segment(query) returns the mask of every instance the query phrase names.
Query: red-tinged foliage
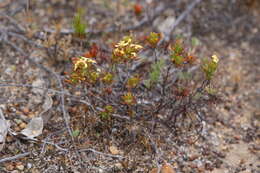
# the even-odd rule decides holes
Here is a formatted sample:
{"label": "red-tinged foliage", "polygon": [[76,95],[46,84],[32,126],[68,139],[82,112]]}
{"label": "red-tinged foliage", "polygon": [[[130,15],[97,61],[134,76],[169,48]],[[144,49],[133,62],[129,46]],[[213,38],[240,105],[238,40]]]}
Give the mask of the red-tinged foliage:
{"label": "red-tinged foliage", "polygon": [[99,51],[99,47],[94,43],[93,43],[89,51],[84,54],[83,56],[87,58],[96,58]]}
{"label": "red-tinged foliage", "polygon": [[108,94],[112,94],[113,90],[111,87],[108,87],[104,89],[104,91],[103,89],[104,93]]}
{"label": "red-tinged foliage", "polygon": [[185,58],[186,63],[191,64],[193,64],[197,59],[195,56],[189,55],[186,57]]}
{"label": "red-tinged foliage", "polygon": [[134,11],[136,15],[140,15],[143,11],[143,6],[137,3],[134,5]]}

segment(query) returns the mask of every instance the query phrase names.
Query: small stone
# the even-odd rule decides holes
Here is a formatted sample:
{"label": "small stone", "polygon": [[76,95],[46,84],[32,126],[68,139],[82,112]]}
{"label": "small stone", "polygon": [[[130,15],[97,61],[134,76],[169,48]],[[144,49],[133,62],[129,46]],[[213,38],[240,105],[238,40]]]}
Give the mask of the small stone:
{"label": "small stone", "polygon": [[175,173],[175,171],[172,166],[168,163],[166,163],[162,166],[161,173]]}
{"label": "small stone", "polygon": [[21,130],[20,129],[17,125],[15,128],[14,126],[14,130],[17,132]]}
{"label": "small stone", "polygon": [[204,166],[201,166],[196,169],[201,173],[205,172],[205,170]]}
{"label": "small stone", "polygon": [[20,115],[24,114],[21,112],[22,111],[16,110],[15,114]]}
{"label": "small stone", "polygon": [[116,167],[119,169],[123,169],[123,167],[121,163],[116,163],[115,166]]}
{"label": "small stone", "polygon": [[27,124],[23,122],[19,124],[19,127],[22,129],[26,128]]}
{"label": "small stone", "polygon": [[241,136],[240,135],[236,135],[235,134],[234,139],[239,140],[241,139]]}
{"label": "small stone", "polygon": [[197,159],[198,157],[199,159],[199,155],[198,154],[194,154],[194,155],[189,156],[189,161],[192,161]]}
{"label": "small stone", "polygon": [[15,170],[14,169],[14,165],[12,163],[9,163],[5,164],[5,166],[6,170],[11,171]]}
{"label": "small stone", "polygon": [[43,95],[44,91],[44,90],[36,88],[39,87],[44,87],[45,83],[45,81],[41,79],[38,78],[37,80],[33,81],[32,85],[34,88],[32,90],[33,93]]}
{"label": "small stone", "polygon": [[197,165],[194,163],[192,163],[188,166],[193,169],[197,168]]}
{"label": "small stone", "polygon": [[19,171],[17,170],[15,170],[10,173],[19,173]]}
{"label": "small stone", "polygon": [[80,96],[81,94],[81,92],[80,91],[76,91],[75,94],[75,96]]}
{"label": "small stone", "polygon": [[34,168],[31,170],[31,173],[40,173],[40,171],[38,169]]}
{"label": "small stone", "polygon": [[27,163],[27,168],[30,169],[32,168],[32,164],[31,163]]}
{"label": "small stone", "polygon": [[154,168],[148,173],[157,173],[158,172],[158,168]]}
{"label": "small stone", "polygon": [[7,142],[11,142],[15,139],[11,136],[7,136],[6,139]]}
{"label": "small stone", "polygon": [[24,109],[22,110],[24,114],[28,115],[27,114],[31,111],[30,110],[28,107],[24,107],[26,108],[22,108]]}
{"label": "small stone", "polygon": [[109,147],[110,152],[115,155],[119,154],[120,152],[117,147],[112,145],[112,146]]}
{"label": "small stone", "polygon": [[18,119],[14,119],[15,123],[18,124],[22,123],[22,120]]}
{"label": "small stone", "polygon": [[30,113],[29,112],[28,117],[32,119],[34,117],[35,117],[34,113]]}
{"label": "small stone", "polygon": [[24,165],[17,165],[16,168],[22,171],[23,169],[24,171]]}

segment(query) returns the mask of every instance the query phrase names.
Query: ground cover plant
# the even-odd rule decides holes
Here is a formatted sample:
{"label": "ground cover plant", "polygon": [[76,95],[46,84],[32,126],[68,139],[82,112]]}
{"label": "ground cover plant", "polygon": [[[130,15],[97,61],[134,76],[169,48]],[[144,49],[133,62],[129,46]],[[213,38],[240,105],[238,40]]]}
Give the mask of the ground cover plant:
{"label": "ground cover plant", "polygon": [[104,0],[46,1],[0,1],[0,157],[0,172],[67,173],[71,172],[116,173],[138,173],[227,172],[257,172],[259,149],[259,112],[258,108],[259,80],[258,75],[259,67],[259,2],[252,0],[244,2],[239,0],[230,1],[172,0],[157,1],[149,0],[124,1],[118,0],[108,1]]}

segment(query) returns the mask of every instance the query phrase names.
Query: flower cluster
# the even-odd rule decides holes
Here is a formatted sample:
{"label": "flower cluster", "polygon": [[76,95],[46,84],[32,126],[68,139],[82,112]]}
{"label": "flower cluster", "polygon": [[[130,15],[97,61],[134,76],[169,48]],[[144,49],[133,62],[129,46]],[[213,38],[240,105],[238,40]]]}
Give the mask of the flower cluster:
{"label": "flower cluster", "polygon": [[100,75],[101,70],[100,69],[96,67],[96,61],[90,58],[82,57],[77,57],[79,58],[74,58],[72,59],[73,67],[73,71],[68,82],[73,83],[79,83],[83,81],[87,81],[88,83],[92,84],[96,82]]}
{"label": "flower cluster", "polygon": [[136,102],[136,100],[134,96],[131,92],[129,92],[125,93],[122,97],[123,103],[130,106],[130,105],[134,105]]}
{"label": "flower cluster", "polygon": [[217,69],[218,64],[219,60],[217,56],[215,55],[213,55],[210,60],[208,59],[204,59],[203,66],[202,64],[202,69],[205,74],[207,79],[210,80]]}
{"label": "flower cluster", "polygon": [[133,60],[137,58],[137,54],[143,47],[141,45],[135,44],[133,42],[133,38],[131,36],[127,36],[123,38],[119,43],[115,45],[115,49],[113,51],[112,61],[116,63],[126,62],[130,60]]}

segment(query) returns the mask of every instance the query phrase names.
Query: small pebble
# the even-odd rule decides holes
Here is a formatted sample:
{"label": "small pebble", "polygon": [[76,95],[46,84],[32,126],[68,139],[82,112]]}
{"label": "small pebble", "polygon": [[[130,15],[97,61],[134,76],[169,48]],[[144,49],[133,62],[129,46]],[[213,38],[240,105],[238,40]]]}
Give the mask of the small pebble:
{"label": "small pebble", "polygon": [[35,116],[34,113],[29,113],[28,116],[29,118],[33,118]]}
{"label": "small pebble", "polygon": [[23,169],[24,171],[24,165],[17,165],[16,168],[22,171]]}
{"label": "small pebble", "polygon": [[121,163],[116,163],[115,166],[116,167],[119,169],[123,169],[123,167]]}
{"label": "small pebble", "polygon": [[31,163],[27,163],[27,168],[30,169],[32,168],[32,164]]}
{"label": "small pebble", "polygon": [[22,110],[24,114],[26,114],[27,115],[30,111],[28,107],[24,107],[26,108],[22,108],[24,109]]}
{"label": "small pebble", "polygon": [[110,146],[109,149],[111,153],[115,155],[119,154],[119,152],[120,152],[116,146]]}
{"label": "small pebble", "polygon": [[27,124],[23,122],[20,124],[19,123],[19,127],[22,129],[26,128]]}
{"label": "small pebble", "polygon": [[9,163],[5,164],[5,166],[6,170],[10,171],[14,170],[14,165],[12,163]]}

